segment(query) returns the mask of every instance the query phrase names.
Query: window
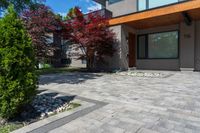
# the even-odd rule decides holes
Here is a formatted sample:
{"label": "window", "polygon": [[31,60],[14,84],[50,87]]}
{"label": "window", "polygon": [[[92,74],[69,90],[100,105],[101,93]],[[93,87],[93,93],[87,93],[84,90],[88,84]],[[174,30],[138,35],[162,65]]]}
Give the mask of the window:
{"label": "window", "polygon": [[45,37],[47,44],[51,45],[50,44],[54,43],[54,34],[53,33],[52,33],[45,34],[46,38]]}
{"label": "window", "polygon": [[123,0],[109,0],[109,4],[112,4],[118,2]]}
{"label": "window", "polygon": [[138,11],[142,11],[147,9],[147,2],[146,4],[147,0],[138,0]]}
{"label": "window", "polygon": [[138,11],[141,11],[149,9],[158,7],[171,4],[176,3],[183,1],[188,1],[186,0],[137,0],[138,6]]}
{"label": "window", "polygon": [[180,0],[149,0],[149,8],[153,8],[161,6],[168,5],[174,3],[176,3]]}
{"label": "window", "polygon": [[138,40],[139,43],[138,48],[139,52],[138,50],[139,54],[140,59],[141,58],[145,58],[146,56],[146,36],[144,35],[145,36],[140,36]]}
{"label": "window", "polygon": [[156,33],[154,34],[142,35],[138,37],[138,58],[141,59],[173,59],[178,58],[178,50],[179,36],[178,31],[174,31],[170,32]]}
{"label": "window", "polygon": [[83,59],[81,60],[82,64],[87,64],[87,60],[85,59]]}

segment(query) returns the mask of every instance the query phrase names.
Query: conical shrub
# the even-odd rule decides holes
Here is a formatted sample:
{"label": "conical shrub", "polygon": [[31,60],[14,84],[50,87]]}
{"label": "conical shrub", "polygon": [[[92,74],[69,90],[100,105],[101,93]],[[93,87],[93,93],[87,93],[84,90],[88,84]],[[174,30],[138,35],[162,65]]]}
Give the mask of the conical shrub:
{"label": "conical shrub", "polygon": [[36,94],[37,84],[37,78],[34,66],[35,62],[34,51],[31,40],[21,20],[18,16],[13,7],[14,6],[10,6],[7,12],[4,17],[0,21],[0,117],[8,119],[13,117],[21,111],[21,107],[31,102]]}

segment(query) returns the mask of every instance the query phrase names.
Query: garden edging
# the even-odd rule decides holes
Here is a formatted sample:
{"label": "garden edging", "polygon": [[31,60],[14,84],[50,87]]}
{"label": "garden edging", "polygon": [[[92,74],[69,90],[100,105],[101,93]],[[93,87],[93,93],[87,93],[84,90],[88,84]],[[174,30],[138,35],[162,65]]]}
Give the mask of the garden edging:
{"label": "garden edging", "polygon": [[[76,96],[74,102],[77,102],[81,104],[81,106],[71,110],[63,112],[47,118],[31,124],[29,125],[14,131],[11,133],[44,133],[52,130],[68,123],[76,119],[89,113],[106,105],[108,104],[103,102],[102,102],[90,99],[89,99],[82,97]],[[63,95],[68,95],[69,97],[69,94],[62,93],[58,92]]]}

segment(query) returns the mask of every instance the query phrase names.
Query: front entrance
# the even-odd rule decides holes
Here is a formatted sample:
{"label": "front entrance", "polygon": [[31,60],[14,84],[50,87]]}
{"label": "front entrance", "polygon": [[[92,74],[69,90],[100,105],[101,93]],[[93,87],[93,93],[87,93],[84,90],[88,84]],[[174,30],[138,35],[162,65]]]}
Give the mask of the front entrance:
{"label": "front entrance", "polygon": [[136,67],[136,35],[132,33],[129,33],[128,44],[129,42],[129,67]]}

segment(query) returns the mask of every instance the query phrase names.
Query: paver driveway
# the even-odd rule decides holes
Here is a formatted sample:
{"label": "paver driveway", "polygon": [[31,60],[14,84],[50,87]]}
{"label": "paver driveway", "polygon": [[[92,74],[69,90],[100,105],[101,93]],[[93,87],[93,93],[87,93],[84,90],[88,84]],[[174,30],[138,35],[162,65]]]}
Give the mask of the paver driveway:
{"label": "paver driveway", "polygon": [[165,73],[172,73],[173,75],[163,78],[147,78],[127,76],[123,76],[115,74],[99,74],[77,73],[50,75],[42,76],[41,79],[40,87],[71,94],[108,103],[107,105],[78,118],[66,124],[51,131],[53,133],[65,133],[69,132],[74,133],[136,133],[154,133],[158,132],[165,133],[200,133],[200,73],[196,72],[162,72]]}

